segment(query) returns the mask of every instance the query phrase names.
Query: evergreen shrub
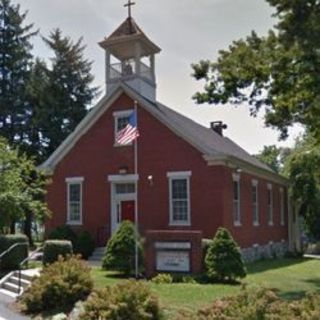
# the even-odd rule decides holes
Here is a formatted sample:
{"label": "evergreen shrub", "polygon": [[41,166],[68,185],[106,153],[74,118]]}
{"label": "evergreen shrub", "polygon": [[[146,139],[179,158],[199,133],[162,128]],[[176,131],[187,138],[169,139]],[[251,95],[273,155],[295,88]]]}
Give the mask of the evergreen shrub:
{"label": "evergreen shrub", "polygon": [[74,252],[81,255],[83,259],[88,259],[92,254],[95,248],[95,242],[93,238],[89,232],[87,231],[81,231],[77,236],[77,238],[74,247]]}
{"label": "evergreen shrub", "polygon": [[148,286],[144,283],[140,281],[131,280],[122,282],[115,286],[96,290],[91,294],[83,306],[84,311],[80,315],[80,320],[96,319],[105,320],[157,320],[162,319],[160,309],[158,298],[154,296]]}
{"label": "evergreen shrub", "polygon": [[28,248],[29,250],[28,238],[24,235],[0,235],[0,254],[11,247],[13,245],[17,243],[22,243],[27,245],[18,246],[12,249],[9,253],[4,256],[0,262],[0,270],[11,270],[18,269],[21,262],[28,257]]}
{"label": "evergreen shrub", "polygon": [[93,282],[90,276],[90,269],[85,262],[81,261],[79,257],[75,256],[69,256],[65,258],[60,256],[58,261],[46,266],[43,270],[39,278],[35,278],[30,286],[23,294],[20,299],[27,313],[35,313],[50,310],[56,310],[63,311],[72,308],[75,303],[80,300],[84,300],[91,293],[93,286]]}
{"label": "evergreen shrub", "polygon": [[44,245],[43,252],[43,263],[45,264],[49,264],[54,262],[58,260],[59,256],[66,257],[67,255],[71,255],[73,253],[73,249],[71,241],[65,240],[47,240]]}
{"label": "evergreen shrub", "polygon": [[151,282],[158,284],[169,284],[173,283],[173,279],[174,280],[171,274],[165,273],[160,273],[151,279]]}
{"label": "evergreen shrub", "polygon": [[[123,221],[116,232],[107,243],[106,249],[103,260],[102,267],[107,270],[118,271],[126,275],[133,274],[135,269],[135,243],[136,239],[135,232],[135,227],[133,223],[129,221]],[[139,264],[140,269],[142,265],[142,248],[139,235],[138,236],[138,244]]]}
{"label": "evergreen shrub", "polygon": [[239,247],[231,235],[226,229],[221,227],[217,231],[215,236],[211,244],[209,245],[205,259],[206,271],[209,278],[219,281],[234,281],[238,278],[244,278],[246,275],[246,271]]}

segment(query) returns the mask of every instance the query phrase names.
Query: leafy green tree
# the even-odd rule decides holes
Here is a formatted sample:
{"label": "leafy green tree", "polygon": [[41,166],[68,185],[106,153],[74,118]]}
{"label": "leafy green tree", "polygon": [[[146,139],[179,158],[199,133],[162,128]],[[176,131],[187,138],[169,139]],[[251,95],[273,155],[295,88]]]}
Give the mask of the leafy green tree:
{"label": "leafy green tree", "polygon": [[320,138],[320,40],[319,36],[320,28],[320,2],[316,0],[266,0],[275,10],[274,16],[278,19],[274,29],[264,36],[258,36],[254,31],[245,39],[234,41],[227,50],[220,51],[217,61],[201,61],[193,66],[194,76],[197,80],[205,80],[205,85],[203,90],[195,94],[194,98],[198,103],[223,104],[229,103],[236,104],[250,104],[251,115],[255,115],[262,107],[266,110],[265,123],[280,130],[280,138],[286,138],[288,134],[288,128],[295,123],[303,125],[316,137]]}
{"label": "leafy green tree", "polygon": [[256,158],[262,162],[266,164],[273,170],[278,173],[280,173],[283,169],[284,163],[286,159],[289,155],[291,151],[291,149],[290,148],[278,147],[275,145],[271,145],[269,146],[264,146],[262,151],[255,155]]}
{"label": "leafy green tree", "polygon": [[298,206],[300,215],[304,218],[304,227],[305,231],[310,238],[314,240],[320,240],[320,146],[314,139],[306,134],[305,136],[298,140],[294,149],[288,158],[284,169],[286,174],[289,178],[291,183],[291,194],[293,198]]}
{"label": "leafy green tree", "polygon": [[240,249],[230,234],[227,229],[220,227],[217,231],[214,238],[212,242],[209,246],[206,255],[205,259],[205,263],[207,271],[209,277],[219,281],[234,281],[238,278],[244,278],[246,275],[246,269],[243,262],[241,254]]}
{"label": "leafy green tree", "polygon": [[[129,221],[123,221],[116,232],[111,238],[107,244],[105,254],[103,260],[103,268],[107,270],[112,270],[121,272],[125,274],[125,275],[129,275],[133,273],[135,269],[135,243],[136,239],[135,232],[135,227],[133,223]],[[139,250],[139,261],[141,265],[142,259],[142,248],[139,242],[138,248]]]}
{"label": "leafy green tree", "polygon": [[25,25],[26,12],[21,13],[20,6],[12,4],[10,0],[0,0],[0,135],[6,138],[10,144],[22,145],[26,143],[25,126],[29,116],[27,111],[28,107],[25,86],[29,79],[30,69],[33,57],[31,52],[32,48],[31,39],[37,32],[32,32],[33,24]]}
{"label": "leafy green tree", "polygon": [[44,158],[51,154],[74,129],[87,113],[90,106],[97,93],[97,89],[91,86],[93,79],[91,72],[91,63],[83,57],[85,46],[83,46],[81,37],[75,44],[69,37],[63,37],[61,30],[56,29],[44,40],[47,45],[53,52],[53,57],[51,60],[52,66],[47,72],[44,63],[35,65],[38,69],[38,74],[35,74],[35,83],[44,80],[42,88],[38,92],[34,90],[34,105],[37,105],[38,114],[36,122],[41,131],[41,136],[45,145],[43,153]]}
{"label": "leafy green tree", "polygon": [[[17,150],[10,148],[5,140],[1,138],[0,141],[0,233],[16,232],[14,226],[16,222],[23,222],[26,218],[25,214],[28,212],[38,219],[42,220],[49,215],[49,211],[44,201],[45,187],[47,180],[43,174],[37,170],[32,160],[28,159],[25,154],[19,154]],[[31,239],[31,235],[27,234]]]}

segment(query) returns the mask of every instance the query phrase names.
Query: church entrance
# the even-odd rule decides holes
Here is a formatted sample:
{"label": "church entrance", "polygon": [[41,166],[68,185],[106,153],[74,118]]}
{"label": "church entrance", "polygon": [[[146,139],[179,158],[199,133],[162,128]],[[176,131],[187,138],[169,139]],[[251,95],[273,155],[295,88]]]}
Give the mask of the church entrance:
{"label": "church entrance", "polygon": [[122,182],[113,182],[111,187],[112,191],[111,198],[111,236],[117,230],[122,221],[128,220],[134,223],[135,221],[135,213],[136,191],[136,186],[135,182],[128,181]]}

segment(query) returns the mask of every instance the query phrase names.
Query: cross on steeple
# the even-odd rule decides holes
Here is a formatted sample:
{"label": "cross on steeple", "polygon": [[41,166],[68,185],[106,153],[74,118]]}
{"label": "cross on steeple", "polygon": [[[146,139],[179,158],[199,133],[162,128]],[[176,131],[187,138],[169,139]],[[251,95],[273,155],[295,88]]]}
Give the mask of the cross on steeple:
{"label": "cross on steeple", "polygon": [[131,18],[131,6],[135,5],[135,2],[131,2],[131,0],[128,0],[128,3],[124,5],[124,7],[128,7],[128,17]]}

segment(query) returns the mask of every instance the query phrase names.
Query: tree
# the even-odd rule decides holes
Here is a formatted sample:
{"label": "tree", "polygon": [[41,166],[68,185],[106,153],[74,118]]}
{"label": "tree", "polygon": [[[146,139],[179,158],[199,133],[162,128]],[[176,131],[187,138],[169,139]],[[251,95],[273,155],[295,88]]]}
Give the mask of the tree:
{"label": "tree", "polygon": [[32,61],[32,56],[31,52],[32,46],[30,40],[37,32],[32,32],[33,24],[25,25],[26,13],[20,13],[20,5],[13,5],[10,0],[0,0],[0,135],[6,138],[10,144],[15,144],[20,145],[25,143],[26,136],[24,131],[28,116],[27,109],[28,104],[26,98],[25,86],[29,77],[30,66]]}
{"label": "tree", "polygon": [[315,143],[314,138],[307,134],[299,140],[298,140],[295,147],[286,162],[284,169],[285,174],[289,177],[291,185],[291,195],[298,206],[299,213],[304,219],[304,229],[307,235],[313,240],[320,240],[320,149],[319,145]]}
{"label": "tree", "polygon": [[52,32],[48,38],[44,38],[44,41],[53,52],[55,56],[51,59],[52,67],[47,72],[44,64],[35,64],[34,75],[35,84],[44,79],[42,89],[37,91],[33,90],[34,104],[38,112],[36,119],[37,126],[40,128],[43,141],[41,145],[44,149],[41,156],[45,158],[52,153],[73,130],[87,113],[92,101],[97,93],[97,89],[91,86],[93,79],[90,71],[92,63],[83,58],[84,48],[81,37],[75,44],[69,37],[63,37],[61,30],[57,29]]}
{"label": "tree", "polygon": [[234,41],[227,50],[220,51],[216,62],[202,61],[193,65],[194,77],[198,80],[205,80],[204,90],[195,94],[194,98],[198,103],[223,104],[229,103],[236,104],[249,103],[251,114],[255,115],[263,106],[266,110],[265,119],[266,125],[280,129],[280,138],[286,138],[288,134],[288,128],[296,122],[305,126],[314,137],[320,138],[320,40],[318,36],[320,31],[320,2],[316,0],[266,0],[269,4],[275,8],[275,17],[279,18],[274,30],[270,30],[266,36],[260,37],[254,32],[245,39]]}
{"label": "tree", "polygon": [[281,173],[286,159],[289,155],[292,149],[288,148],[278,147],[275,145],[271,145],[269,146],[264,146],[262,151],[255,155],[256,158],[262,162],[266,164],[273,170],[278,173]]}
{"label": "tree", "polygon": [[[42,220],[49,215],[49,211],[44,201],[45,187],[47,180],[43,174],[37,170],[32,160],[28,159],[25,154],[19,154],[17,150],[10,148],[5,140],[1,138],[0,141],[0,233],[14,233],[15,229],[14,226],[16,222],[24,222],[26,212],[30,212],[36,219]],[[31,242],[31,234],[27,234]]]}
{"label": "tree", "polygon": [[[118,271],[124,273],[125,275],[129,275],[133,273],[135,269],[135,244],[136,238],[135,231],[135,227],[133,223],[129,221],[123,221],[116,232],[111,238],[107,244],[106,251],[103,260],[103,269]],[[138,247],[139,251],[139,261],[141,262],[142,253],[142,249],[140,243]]]}
{"label": "tree", "polygon": [[246,270],[242,258],[240,250],[238,246],[227,229],[220,227],[217,231],[214,238],[212,242],[209,246],[206,255],[205,260],[208,276],[219,281],[234,281],[238,278],[244,278],[246,275]]}

